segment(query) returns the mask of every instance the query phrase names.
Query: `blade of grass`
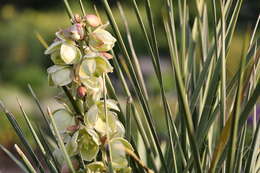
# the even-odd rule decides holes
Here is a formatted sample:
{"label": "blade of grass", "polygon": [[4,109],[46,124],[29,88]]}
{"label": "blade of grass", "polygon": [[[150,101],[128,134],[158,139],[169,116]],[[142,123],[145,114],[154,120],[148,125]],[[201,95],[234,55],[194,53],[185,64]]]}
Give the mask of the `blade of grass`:
{"label": "blade of grass", "polygon": [[[61,171],[58,169],[60,168],[59,164],[57,160],[54,156],[52,152],[53,149],[51,148],[51,144],[50,144],[45,136],[47,136],[47,134],[44,134],[40,128],[38,126],[37,131],[37,133],[40,140],[45,149],[47,154],[49,155],[47,156],[50,156],[54,163],[56,168],[59,171],[57,172]],[[54,140],[53,138],[52,140]]]}
{"label": "blade of grass", "polygon": [[119,119],[123,124],[125,126],[127,121],[126,120],[126,115],[124,115],[122,106],[121,105],[120,103],[119,105],[119,100],[117,95],[116,94],[115,90],[111,81],[108,75],[106,75],[106,82],[108,93],[110,97],[118,102],[118,104],[117,104],[120,110],[121,111],[117,113],[119,114]]}
{"label": "blade of grass", "polygon": [[126,123],[127,121],[126,126],[126,137],[129,141],[131,137],[131,123],[132,109],[131,110],[132,104],[132,99],[130,98],[127,99],[126,108]]}
{"label": "blade of grass", "polygon": [[104,107],[105,116],[106,128],[106,135],[108,143],[107,144],[106,155],[108,163],[109,171],[109,173],[114,173],[114,170],[112,166],[112,162],[111,147],[109,143],[110,141],[109,129],[107,109],[107,96],[106,98],[107,94],[106,89],[105,74],[103,74],[103,91]]}
{"label": "blade of grass", "polygon": [[18,145],[15,144],[14,146],[17,152],[24,162],[29,170],[30,170],[31,173],[37,173],[37,172],[33,167],[30,162],[22,151],[18,146]]}
{"label": "blade of grass", "polygon": [[259,79],[256,83],[256,87],[252,93],[251,97],[250,98],[244,108],[239,117],[240,117],[239,120],[239,126],[238,124],[239,129],[244,125],[246,121],[249,116],[252,109],[256,103],[260,95],[260,81]]}
{"label": "blade of grass", "polygon": [[197,144],[196,143],[195,136],[195,132],[192,120],[186,93],[182,78],[181,77],[180,72],[181,74],[179,66],[177,65],[176,58],[174,57],[172,40],[170,34],[168,23],[165,22],[165,28],[167,36],[170,52],[173,65],[177,81],[176,82],[177,87],[178,91],[180,94],[181,100],[180,98],[181,104],[184,110],[184,116],[188,131],[191,144],[192,153],[196,163],[197,169],[198,172],[202,172],[201,162]]}
{"label": "blade of grass", "polygon": [[80,7],[82,12],[83,16],[86,16],[86,14],[83,3],[82,4],[82,0],[79,0]]}
{"label": "blade of grass", "polygon": [[228,116],[230,117],[228,118],[225,125],[222,130],[219,138],[215,147],[215,148],[212,159],[211,160],[210,166],[209,173],[214,173],[216,172],[216,168],[219,160],[220,160],[222,152],[223,152],[227,143],[227,142],[231,128],[232,116]]}
{"label": "blade of grass", "polygon": [[245,141],[247,129],[247,125],[245,125],[242,130],[239,141],[237,153],[236,162],[236,167],[235,172],[240,172],[238,171],[242,170],[243,157],[245,146]]}
{"label": "blade of grass", "polygon": [[[53,139],[55,139],[54,136],[54,135],[50,127],[50,125],[44,112],[40,102],[38,98],[35,93],[30,84],[28,84],[28,87],[30,91],[31,95],[32,95],[35,102],[44,120],[45,125],[48,127],[47,129],[50,134],[52,135]],[[55,141],[57,144],[56,140]]]}
{"label": "blade of grass", "polygon": [[26,113],[23,108],[21,103],[18,97],[17,96],[17,101],[23,116],[32,134],[35,141],[43,154],[43,155],[47,155],[46,154],[45,150],[40,141],[30,121]]}
{"label": "blade of grass", "polygon": [[57,138],[58,143],[64,155],[66,163],[68,164],[68,168],[73,172],[71,173],[75,173],[75,170],[72,163],[70,158],[68,154],[65,146],[63,142],[57,127],[55,121],[51,112],[49,108],[47,108],[47,111],[51,121],[51,123],[53,127],[54,132]]}
{"label": "blade of grass", "polygon": [[240,111],[242,95],[243,83],[244,74],[245,70],[246,54],[246,46],[247,42],[245,40],[244,44],[244,48],[240,67],[240,71],[239,84],[237,89],[236,98],[234,112],[232,119],[232,123],[231,134],[231,145],[228,156],[227,163],[228,168],[227,172],[230,173],[235,169],[235,158],[237,142],[238,131],[238,127]]}
{"label": "blade of grass", "polygon": [[221,88],[221,97],[220,99],[221,105],[220,109],[221,113],[221,120],[223,121],[222,124],[225,124],[226,118],[226,42],[225,38],[226,34],[226,15],[224,10],[225,2],[225,1],[220,0],[221,12],[221,58]]}
{"label": "blade of grass", "polygon": [[44,148],[35,131],[26,113],[23,108],[21,103],[18,97],[17,96],[17,101],[18,103],[23,116],[30,130],[30,131],[32,134],[35,141],[38,146],[44,157],[43,157],[47,165],[50,169],[52,173],[57,173],[57,171],[52,162],[48,159],[46,154],[47,154]]}
{"label": "blade of grass", "polygon": [[139,78],[142,88],[144,88],[144,93],[147,98],[148,98],[148,94],[146,88],[142,73],[138,59],[135,51],[134,46],[131,35],[127,20],[126,16],[125,15],[124,11],[120,2],[118,0],[117,4],[118,10],[119,8],[120,15],[122,19],[125,29],[127,36],[128,43],[131,51],[131,57],[133,62],[133,66],[138,75],[136,76]]}
{"label": "blade of grass", "polygon": [[32,148],[28,142],[28,141],[25,136],[25,135],[22,130],[15,118],[13,114],[7,110],[2,101],[0,101],[0,107],[5,114],[9,121],[13,127],[16,133],[22,142],[26,150],[30,155],[33,160],[33,161],[36,165],[37,168],[39,168],[40,172],[44,173],[44,170],[38,158],[35,153],[34,153]]}
{"label": "blade of grass", "polygon": [[145,113],[150,128],[157,147],[158,151],[161,161],[164,166],[165,170],[167,170],[167,166],[163,156],[162,151],[160,147],[160,143],[156,131],[153,119],[152,118],[150,108],[147,100],[144,95],[143,89],[141,88],[136,76],[136,74],[135,72],[128,53],[126,48],[119,30],[114,18],[110,7],[108,4],[107,0],[102,0],[103,5],[107,14],[108,18],[115,33],[118,41],[119,41],[119,45],[121,49],[123,54],[127,61],[127,65],[131,76],[133,77],[134,87],[136,87],[138,92],[138,98],[141,103],[143,106],[142,107]]}
{"label": "blade of grass", "polygon": [[64,4],[66,8],[66,11],[70,19],[74,19],[72,18],[74,17],[70,6],[68,2],[68,0],[63,0]]}
{"label": "blade of grass", "polygon": [[17,166],[19,166],[21,170],[25,173],[29,173],[29,172],[23,162],[19,161],[15,156],[4,147],[0,144],[0,149],[4,151],[4,153],[5,153],[15,162]]}
{"label": "blade of grass", "polygon": [[[134,116],[136,121],[138,125],[138,129],[142,135],[141,135],[145,143],[149,144],[148,140],[149,138],[150,143],[150,147],[147,147],[147,148],[149,152],[150,148],[155,156],[157,153],[156,149],[156,145],[153,139],[150,138],[150,133],[151,135],[150,129],[147,130],[149,130],[149,134],[146,134],[145,129],[143,125],[143,124],[149,126],[147,125],[148,123],[146,117],[143,122],[142,120],[141,122],[140,116],[141,115],[137,113],[136,108],[135,111]],[[122,70],[124,70],[124,68],[121,68],[119,64],[118,59],[119,59],[117,55],[112,51],[112,54],[114,58],[112,59],[114,64],[115,69],[118,77],[119,77],[120,80],[126,95],[128,96],[126,97],[131,97],[132,99],[132,96],[129,89],[125,78],[124,77]],[[148,144],[147,146],[149,146]]]}
{"label": "blade of grass", "polygon": [[[159,82],[161,95],[162,97],[163,104],[165,115],[167,126],[169,125],[168,122],[168,117],[172,117],[171,112],[167,107],[168,103],[165,95],[165,91],[164,87],[163,82],[160,65],[159,55],[155,30],[153,22],[151,9],[149,1],[146,1],[147,16],[149,21],[150,27],[150,29],[152,33],[152,45],[150,42],[144,23],[142,19],[137,5],[135,0],[132,0],[133,7],[134,7],[138,22],[145,37],[146,44],[148,47],[149,52],[152,58],[152,61],[154,69],[156,73],[157,78]],[[170,128],[167,128],[168,130],[168,134],[172,133],[170,131],[169,133]],[[170,136],[169,135],[171,141],[172,140]]]}

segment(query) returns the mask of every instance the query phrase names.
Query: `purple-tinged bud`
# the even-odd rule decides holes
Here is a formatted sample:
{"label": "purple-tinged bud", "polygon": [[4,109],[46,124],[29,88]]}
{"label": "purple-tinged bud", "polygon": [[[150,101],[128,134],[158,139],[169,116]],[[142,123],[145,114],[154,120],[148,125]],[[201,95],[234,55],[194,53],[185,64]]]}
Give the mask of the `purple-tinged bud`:
{"label": "purple-tinged bud", "polygon": [[75,14],[73,19],[72,22],[75,23],[81,23],[82,21],[82,19],[80,15],[79,14]]}
{"label": "purple-tinged bud", "polygon": [[81,86],[77,88],[77,95],[81,98],[85,97],[86,93],[87,93],[87,89],[85,87]]}
{"label": "purple-tinged bud", "polygon": [[101,21],[99,17],[93,14],[89,14],[84,17],[86,21],[86,22],[89,26],[96,27],[100,25],[101,25]]}
{"label": "purple-tinged bud", "polygon": [[82,40],[84,37],[84,29],[81,24],[77,23],[68,28],[63,30],[62,31],[63,36],[67,39],[71,39],[76,41],[77,40]]}

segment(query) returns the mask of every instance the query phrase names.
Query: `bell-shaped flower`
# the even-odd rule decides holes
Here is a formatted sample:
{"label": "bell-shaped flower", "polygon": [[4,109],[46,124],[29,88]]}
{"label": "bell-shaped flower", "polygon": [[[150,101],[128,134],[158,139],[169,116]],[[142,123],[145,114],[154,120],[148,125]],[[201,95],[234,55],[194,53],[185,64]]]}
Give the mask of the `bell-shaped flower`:
{"label": "bell-shaped flower", "polygon": [[106,172],[107,169],[103,162],[99,161],[95,161],[97,162],[88,163],[90,164],[86,165],[87,172],[85,173],[102,173]]}
{"label": "bell-shaped flower", "polygon": [[60,133],[65,133],[67,130],[67,128],[72,126],[76,124],[75,119],[75,117],[69,112],[65,109],[59,109],[53,112],[53,117],[57,126],[58,129]]}
{"label": "bell-shaped flower", "polygon": [[105,114],[99,114],[97,119],[94,125],[94,129],[102,136],[109,134],[111,137],[117,134],[119,129],[120,130],[122,130],[118,128],[118,120],[116,114],[114,112],[108,111],[106,116],[108,117],[106,119]]}
{"label": "bell-shaped flower", "polygon": [[96,104],[93,104],[88,110],[85,115],[84,117],[84,121],[86,125],[90,127],[94,127],[96,122],[97,122],[98,118],[99,112],[98,108]]}
{"label": "bell-shaped flower", "polygon": [[100,77],[87,76],[85,77],[81,77],[80,79],[81,81],[88,91],[88,98],[91,99],[91,102],[95,102],[99,100],[102,96],[103,90],[103,79]]}
{"label": "bell-shaped flower", "polygon": [[63,86],[67,85],[72,82],[74,77],[73,70],[70,66],[54,65],[50,67],[47,70],[49,76],[48,77],[49,81],[49,85],[52,86]]}
{"label": "bell-shaped flower", "polygon": [[128,152],[133,152],[134,150],[130,143],[126,140],[122,138],[112,138],[109,142],[110,147],[111,151],[110,151],[112,159],[112,165],[114,169],[119,169],[126,168],[128,166],[128,162],[126,156],[126,150],[130,151]]}
{"label": "bell-shaped flower", "polygon": [[94,31],[95,32],[90,33],[89,38],[89,44],[92,49],[96,51],[101,51],[103,52],[111,50],[113,48],[116,41],[116,39],[107,31],[103,29],[99,28]]}
{"label": "bell-shaped flower", "polygon": [[[117,104],[118,104],[118,102],[112,99],[107,99],[106,102],[106,106],[108,110],[114,110],[119,112],[120,110]],[[95,103],[98,105],[100,111],[101,110],[103,113],[104,111],[104,100],[99,100],[99,101]]]}
{"label": "bell-shaped flower", "polygon": [[91,129],[84,128],[79,131],[79,135],[78,140],[79,150],[82,156],[83,160],[88,161],[92,161],[97,155],[99,151],[99,147],[100,143],[98,134],[93,130]]}
{"label": "bell-shaped flower", "polygon": [[61,40],[53,43],[46,49],[45,54],[51,54],[51,58],[54,64],[61,65],[70,64],[74,64],[80,61],[81,57],[81,53],[79,49],[79,47],[78,49],[73,41],[67,41]]}
{"label": "bell-shaped flower", "polygon": [[89,14],[84,17],[84,18],[86,22],[86,24],[92,27],[96,27],[100,25],[101,25],[101,21],[99,17],[93,14]]}
{"label": "bell-shaped flower", "polygon": [[78,152],[78,142],[77,142],[79,134],[79,131],[76,131],[69,140],[66,145],[66,149],[69,155],[69,156],[73,156],[77,154]]}
{"label": "bell-shaped flower", "polygon": [[101,56],[100,55],[95,53],[91,53],[91,55],[88,54],[86,58],[86,55],[80,66],[79,71],[79,76],[85,78],[83,77],[90,76],[100,76],[105,73],[108,73],[113,71],[113,68],[109,62],[105,57]]}

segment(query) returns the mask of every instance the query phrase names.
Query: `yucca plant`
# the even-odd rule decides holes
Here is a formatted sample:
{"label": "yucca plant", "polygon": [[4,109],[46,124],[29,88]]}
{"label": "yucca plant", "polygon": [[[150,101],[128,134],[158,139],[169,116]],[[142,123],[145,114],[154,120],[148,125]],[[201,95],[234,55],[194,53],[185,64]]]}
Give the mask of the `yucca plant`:
{"label": "yucca plant", "polygon": [[[259,78],[260,72],[259,50],[257,33],[260,15],[251,33],[251,28],[247,29],[244,36],[239,68],[233,77],[227,81],[226,72],[227,67],[226,63],[229,53],[243,0],[195,1],[180,1],[165,0],[161,1],[162,11],[160,18],[164,25],[164,35],[168,43],[169,55],[172,66],[172,76],[176,90],[177,97],[176,101],[177,109],[173,109],[165,90],[165,83],[160,62],[160,53],[158,39],[158,31],[155,24],[153,9],[149,0],[143,0],[145,5],[145,16],[141,15],[140,7],[135,0],[129,0],[143,35],[143,44],[147,48],[160,89],[161,102],[160,115],[154,115],[151,109],[151,101],[135,49],[135,44],[132,40],[127,17],[121,4],[117,1],[117,6],[126,36],[126,41],[120,30],[107,0],[101,0],[104,8],[99,10],[94,6],[96,14],[90,14],[86,12],[82,1],[78,0],[82,15],[73,12],[68,2],[63,0],[72,25],[67,28],[57,32],[55,41],[49,46],[38,33],[37,37],[46,48],[45,54],[51,54],[51,59],[54,65],[48,69],[50,85],[57,86],[63,90],[63,95],[57,98],[65,107],[54,111],[48,110],[46,114],[33,90],[29,87],[34,98],[42,114],[47,130],[42,129],[39,123],[33,124],[24,111],[20,103],[20,107],[29,128],[41,153],[37,156],[28,142],[14,116],[1,104],[6,115],[21,140],[27,155],[15,144],[15,148],[22,159],[17,159],[2,146],[0,146],[17,164],[25,172],[93,172],[97,173],[108,172],[158,172],[162,173],[181,172],[249,172],[260,172],[260,122],[257,117],[257,103],[260,92]],[[162,116],[167,130],[167,140],[160,140],[154,116]],[[109,74],[113,71],[113,67],[124,92],[123,96],[119,96],[110,80]],[[106,13],[110,24],[103,23],[99,14],[103,9]],[[110,25],[112,29],[112,35],[104,29]],[[251,116],[252,120],[252,126],[248,125],[247,120]],[[209,15],[214,20],[209,28]],[[118,98],[125,98],[126,107]],[[114,46],[118,47],[117,51],[113,51]]]}

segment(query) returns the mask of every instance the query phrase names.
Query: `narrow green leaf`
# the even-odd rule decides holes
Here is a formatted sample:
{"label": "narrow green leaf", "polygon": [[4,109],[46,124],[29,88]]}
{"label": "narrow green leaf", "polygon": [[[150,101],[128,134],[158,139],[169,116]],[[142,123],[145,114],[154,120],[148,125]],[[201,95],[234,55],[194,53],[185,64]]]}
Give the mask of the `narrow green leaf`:
{"label": "narrow green leaf", "polygon": [[157,147],[158,151],[161,161],[164,165],[164,166],[167,170],[167,165],[166,167],[165,162],[162,152],[162,151],[160,147],[160,143],[156,131],[153,119],[152,118],[151,111],[148,102],[149,101],[145,98],[143,89],[141,88],[136,76],[136,74],[135,72],[128,53],[126,47],[124,43],[118,27],[113,16],[110,6],[108,4],[107,0],[102,0],[103,5],[105,8],[107,15],[115,34],[116,34],[117,39],[122,52],[126,60],[129,72],[132,78],[132,80],[134,83],[134,85],[133,85],[138,96],[138,98],[140,102],[145,113],[145,115],[148,121],[149,126],[151,130],[155,143]]}
{"label": "narrow green leaf", "polygon": [[191,118],[191,114],[187,98],[187,94],[185,90],[185,86],[184,86],[182,78],[180,73],[181,73],[180,68],[177,64],[175,56],[174,58],[173,48],[174,50],[172,42],[173,43],[171,38],[168,24],[165,21],[165,27],[168,41],[169,45],[170,52],[173,65],[177,81],[176,82],[178,92],[180,95],[180,103],[183,108],[184,112],[185,123],[186,123],[190,140],[191,144],[191,148],[193,151],[192,153],[195,159],[196,164],[198,172],[202,172],[201,162],[197,144],[195,138],[195,132],[193,123]]}
{"label": "narrow green leaf", "polygon": [[32,166],[30,162],[22,151],[18,146],[18,145],[15,144],[14,146],[17,152],[20,156],[24,162],[31,173],[37,173],[33,166]]}
{"label": "narrow green leaf", "polygon": [[43,155],[44,155],[44,159],[47,165],[51,170],[51,172],[57,173],[57,171],[52,162],[48,159],[46,154],[47,154],[42,144],[33,127],[26,113],[23,108],[21,103],[18,98],[17,96],[17,99],[19,106],[24,118],[25,119],[28,126],[32,134],[34,139]]}
{"label": "narrow green leaf", "polygon": [[44,173],[44,170],[38,158],[35,153],[34,153],[32,148],[28,142],[28,141],[25,136],[25,135],[20,127],[13,114],[7,110],[2,102],[0,100],[0,106],[5,114],[9,121],[13,127],[16,133],[19,137],[27,151],[30,155],[33,160],[33,161],[36,165],[38,169],[39,167],[40,172]]}
{"label": "narrow green leaf", "polygon": [[24,165],[24,163],[18,160],[17,159],[14,155],[5,148],[0,144],[0,148],[15,162],[17,166],[19,166],[24,173],[29,173],[29,172],[26,167],[26,165]]}
{"label": "narrow green leaf", "polygon": [[251,143],[249,152],[246,163],[245,172],[256,172],[254,171],[258,172],[255,169],[255,164],[257,164],[257,158],[259,153],[260,141],[260,121],[258,121],[256,130],[253,137],[252,143]]}
{"label": "narrow green leaf", "polygon": [[75,173],[75,170],[72,163],[70,158],[68,154],[65,146],[63,142],[59,132],[56,124],[52,114],[49,108],[47,108],[48,113],[50,117],[51,123],[53,127],[53,129],[57,138],[58,143],[65,157],[65,161],[66,161],[70,170],[74,173]]}
{"label": "narrow green leaf", "polygon": [[74,17],[70,6],[68,2],[68,0],[63,0],[64,4],[66,8],[66,11],[70,19],[74,19],[72,18]]}

